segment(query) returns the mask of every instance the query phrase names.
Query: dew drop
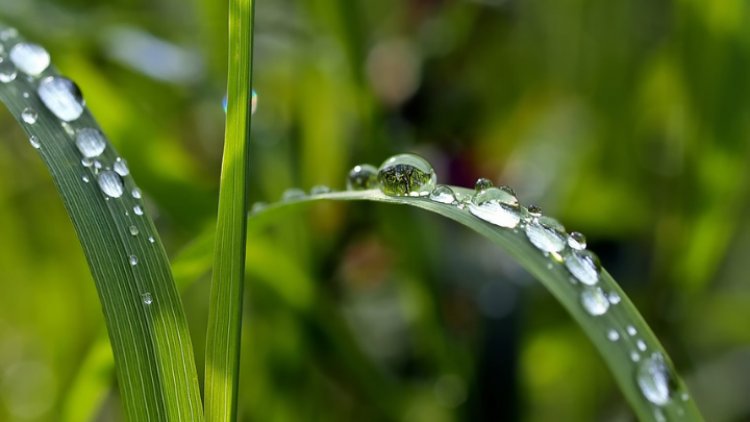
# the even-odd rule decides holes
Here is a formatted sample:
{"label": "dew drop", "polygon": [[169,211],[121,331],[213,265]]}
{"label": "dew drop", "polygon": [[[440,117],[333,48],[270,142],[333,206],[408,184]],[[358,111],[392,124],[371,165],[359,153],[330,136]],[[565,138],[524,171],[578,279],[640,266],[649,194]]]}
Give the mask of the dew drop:
{"label": "dew drop", "polygon": [[585,237],[582,233],[578,232],[571,232],[568,237],[567,242],[570,247],[575,250],[584,250],[587,246],[587,242]]}
{"label": "dew drop", "polygon": [[599,259],[594,253],[587,250],[573,250],[570,254],[565,257],[565,264],[569,272],[582,283],[588,285],[595,285],[599,280],[599,275],[601,271],[601,265]]}
{"label": "dew drop", "polygon": [[599,316],[605,314],[609,307],[609,302],[601,289],[597,287],[585,287],[582,291],[580,297],[581,302],[585,310],[592,316]]}
{"label": "dew drop", "polygon": [[37,92],[41,100],[50,111],[61,120],[68,122],[76,120],[83,114],[85,102],[82,93],[76,84],[67,78],[55,76],[51,76],[43,79],[38,87]]}
{"label": "dew drop", "polygon": [[50,57],[47,51],[42,47],[36,44],[28,43],[23,42],[15,45],[10,52],[10,58],[16,68],[29,75],[35,76],[40,74],[50,66]]}
{"label": "dew drop", "polygon": [[445,204],[453,204],[457,202],[455,194],[453,190],[449,186],[445,185],[439,184],[432,191],[429,196],[429,199],[433,201]]}
{"label": "dew drop", "polygon": [[608,331],[607,336],[608,339],[613,342],[619,340],[620,337],[618,332],[616,330],[612,329]]}
{"label": "dew drop", "polygon": [[311,188],[310,193],[312,195],[319,195],[326,194],[331,192],[331,188],[325,185],[316,185]]}
{"label": "dew drop", "polygon": [[613,291],[614,292],[609,293],[608,297],[609,301],[612,305],[616,305],[620,303],[621,302],[621,298],[618,293]]}
{"label": "dew drop", "polygon": [[0,40],[4,41],[8,41],[18,36],[18,30],[12,27],[11,27],[3,29],[0,33]]}
{"label": "dew drop", "polygon": [[[514,228],[519,224],[521,217],[517,199],[509,189],[497,188],[491,186],[484,189],[478,190],[472,198],[469,204],[469,212],[473,215],[485,221],[500,227],[509,228]],[[479,185],[481,180],[476,183]]]}
{"label": "dew drop", "polygon": [[378,187],[378,170],[373,166],[369,164],[361,164],[353,167],[347,177],[347,181],[346,185],[348,190],[363,190],[374,189]]}
{"label": "dew drop", "polygon": [[303,198],[307,195],[302,189],[296,188],[289,188],[283,192],[281,200],[284,201],[289,201],[298,200]]}
{"label": "dew drop", "polygon": [[29,138],[29,141],[31,145],[34,149],[39,149],[41,146],[41,144],[37,136],[33,135],[32,134]]}
{"label": "dew drop", "polygon": [[17,74],[17,70],[13,63],[0,57],[0,82],[7,83],[11,82],[16,79]]}
{"label": "dew drop", "polygon": [[475,192],[479,193],[487,189],[494,187],[494,183],[489,179],[485,178],[479,178],[475,183]]}
{"label": "dew drop", "polygon": [[[251,95],[251,114],[255,114],[257,110],[258,104],[258,97],[257,92],[253,89],[252,88]],[[225,95],[222,100],[222,107],[225,113],[227,112],[228,108],[228,97]]]}
{"label": "dew drop", "polygon": [[140,189],[138,188],[133,188],[133,189],[131,192],[131,196],[136,199],[141,199],[142,197],[142,193]]}
{"label": "dew drop", "polygon": [[84,175],[83,177],[82,175],[82,181],[85,183],[89,183],[90,181],[89,177]]}
{"label": "dew drop", "polygon": [[81,163],[84,167],[89,168],[93,166],[93,160],[90,158],[84,157],[81,161]]}
{"label": "dew drop", "polygon": [[636,343],[637,347],[640,351],[645,352],[647,348],[647,347],[644,341],[639,339]]}
{"label": "dew drop", "polygon": [[73,127],[69,123],[62,121],[60,122],[61,126],[69,136],[73,136],[75,135],[75,131]]}
{"label": "dew drop", "polygon": [[666,405],[670,400],[671,393],[675,382],[670,370],[661,353],[657,352],[644,359],[638,368],[637,375],[637,381],[641,391],[645,398],[651,402],[659,406]]}
{"label": "dew drop", "polygon": [[484,189],[475,193],[475,195],[471,198],[472,202],[478,205],[490,201],[495,201],[509,206],[518,207],[518,201],[514,191],[510,188],[506,186],[499,187],[501,188],[492,187]]}
{"label": "dew drop", "polygon": [[122,196],[124,189],[122,180],[120,176],[116,173],[112,171],[103,171],[98,178],[98,183],[102,191],[108,196],[114,198],[118,198]]}
{"label": "dew drop", "polygon": [[100,156],[106,149],[106,142],[102,133],[98,129],[92,128],[84,128],[77,131],[75,141],[79,150],[84,157],[89,159]]}
{"label": "dew drop", "polygon": [[637,334],[637,330],[631,325],[628,325],[626,328],[627,333],[631,336],[635,336]]}
{"label": "dew drop", "polygon": [[532,220],[525,227],[525,233],[530,242],[538,249],[543,252],[560,252],[565,248],[566,242],[566,237],[563,226],[553,218],[543,216]]}
{"label": "dew drop", "polygon": [[28,124],[35,124],[38,118],[38,113],[33,109],[29,107],[26,107],[22,112],[21,117],[24,122]]}
{"label": "dew drop", "polygon": [[126,160],[122,159],[123,158],[117,157],[113,165],[113,170],[118,174],[123,177],[128,175],[129,173],[129,168],[127,164]]}
{"label": "dew drop", "polygon": [[527,208],[527,210],[528,214],[532,217],[541,217],[542,215],[542,209],[536,205],[532,205]]}
{"label": "dew drop", "polygon": [[250,214],[256,214],[262,211],[267,208],[268,205],[265,202],[259,201],[253,204],[250,211]]}
{"label": "dew drop", "polygon": [[142,302],[146,305],[150,305],[153,303],[153,299],[151,294],[148,292],[141,294],[142,300]]}
{"label": "dew drop", "polygon": [[630,353],[630,355],[631,361],[635,362],[639,362],[640,360],[640,355],[636,352],[634,351]]}
{"label": "dew drop", "polygon": [[135,266],[138,264],[138,260],[137,256],[133,255],[130,255],[129,260],[129,262],[131,266]]}
{"label": "dew drop", "polygon": [[435,186],[437,177],[431,165],[424,159],[414,154],[399,154],[386,159],[380,167],[377,176],[382,192],[390,196],[411,196],[415,197],[428,196]]}
{"label": "dew drop", "polygon": [[682,393],[680,397],[682,401],[686,401],[685,402],[689,400],[689,394],[685,392],[683,393]]}
{"label": "dew drop", "polygon": [[149,242],[153,244],[155,243],[155,238],[153,236],[149,236],[148,239]]}
{"label": "dew drop", "polygon": [[139,234],[139,230],[135,225],[131,225],[129,228],[129,231],[132,236],[136,236]]}
{"label": "dew drop", "polygon": [[137,205],[136,204],[133,208],[133,211],[135,215],[141,216],[145,213],[144,212],[141,206]]}

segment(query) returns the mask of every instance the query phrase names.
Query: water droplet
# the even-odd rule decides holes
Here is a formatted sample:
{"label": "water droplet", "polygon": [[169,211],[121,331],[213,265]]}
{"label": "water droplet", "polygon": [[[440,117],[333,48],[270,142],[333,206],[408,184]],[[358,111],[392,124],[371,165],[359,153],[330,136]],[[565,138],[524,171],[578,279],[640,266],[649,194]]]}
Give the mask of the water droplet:
{"label": "water droplet", "polygon": [[[258,104],[258,97],[257,92],[253,89],[252,88],[251,95],[251,114],[255,114],[257,110]],[[227,112],[228,108],[228,97],[225,95],[222,100],[222,107],[225,113]]]}
{"label": "water droplet", "polygon": [[142,197],[142,193],[140,189],[138,188],[133,188],[133,189],[131,192],[131,196],[136,199],[140,199]]}
{"label": "water droplet", "polygon": [[37,92],[41,100],[50,111],[61,120],[68,122],[76,120],[83,114],[85,103],[82,93],[76,84],[67,78],[55,76],[51,76],[43,79],[38,87]]}
{"label": "water droplet", "polygon": [[83,156],[89,159],[100,155],[106,150],[106,142],[102,133],[98,129],[92,128],[84,128],[77,131],[75,140],[76,145]]}
{"label": "water droplet", "polygon": [[142,300],[142,302],[146,305],[150,305],[153,303],[153,299],[151,294],[148,292],[141,294]]}
{"label": "water droplet", "polygon": [[429,195],[429,199],[433,201],[445,204],[452,204],[456,203],[456,197],[454,192],[449,186],[440,184],[435,187]]}
{"label": "water droplet", "polygon": [[490,201],[494,201],[517,208],[518,206],[518,201],[514,191],[506,186],[499,187],[501,188],[490,187],[477,192],[475,194],[471,199],[472,202],[478,205]]}
{"label": "water droplet", "polygon": [[573,250],[570,254],[565,257],[565,264],[569,272],[582,283],[588,285],[595,285],[599,280],[599,275],[601,271],[601,265],[598,258],[594,253],[587,250]]}
{"label": "water droplet", "polygon": [[93,165],[93,160],[90,158],[84,157],[81,161],[82,166],[89,168]]}
{"label": "water droplet", "polygon": [[17,74],[17,70],[15,66],[11,62],[0,57],[0,82],[5,83],[11,82],[16,79]]}
{"label": "water droplet", "polygon": [[326,194],[331,192],[331,188],[325,185],[316,185],[311,188],[310,193],[312,195],[317,195]]}
{"label": "water droplet", "polygon": [[569,234],[567,242],[570,247],[575,250],[582,250],[586,249],[587,244],[585,236],[581,233],[575,231]]}
{"label": "water droplet", "polygon": [[22,112],[21,117],[24,122],[28,124],[35,124],[38,118],[38,116],[37,112],[33,109],[29,107],[26,107]]}
{"label": "water droplet", "polygon": [[155,243],[155,238],[153,236],[149,236],[148,239],[149,242],[153,244]]}
{"label": "water droplet", "polygon": [[630,353],[630,355],[631,361],[636,362],[640,361],[640,355],[636,352],[634,351]]}
{"label": "water droplet", "polygon": [[131,266],[135,266],[138,264],[138,260],[137,256],[133,255],[130,255],[129,260],[129,262]]}
{"label": "water droplet", "polygon": [[29,75],[35,76],[40,74],[50,66],[50,57],[47,51],[42,47],[38,45],[24,42],[15,45],[10,52],[10,58],[16,68]]}
{"label": "water droplet", "polygon": [[609,307],[609,302],[601,289],[597,287],[585,287],[582,291],[580,297],[581,302],[585,310],[592,316],[597,316],[605,314]]}
{"label": "water droplet", "polygon": [[[500,227],[509,228],[514,228],[519,224],[521,217],[517,199],[510,191],[502,188],[496,188],[491,186],[477,191],[469,204],[469,210],[471,214],[483,220]],[[482,185],[486,186],[486,183],[480,183],[482,179],[477,181],[477,186]]]}
{"label": "water droplet", "polygon": [[618,332],[616,330],[612,329],[608,331],[607,336],[608,339],[613,342],[619,340],[620,337]]}
{"label": "water droplet", "polygon": [[681,400],[684,401],[688,401],[689,399],[689,394],[685,392],[683,392],[680,396]]}
{"label": "water droplet", "polygon": [[631,336],[635,336],[637,334],[637,330],[631,325],[628,325],[626,328],[627,333]]}
{"label": "water droplet", "polygon": [[494,183],[489,179],[485,178],[479,178],[475,183],[475,192],[478,193],[490,188],[494,187]]}
{"label": "water droplet", "polygon": [[31,145],[34,149],[39,149],[41,146],[41,144],[37,136],[33,135],[29,137],[29,141]]}
{"label": "water droplet", "polygon": [[661,353],[657,352],[644,359],[638,368],[637,375],[637,381],[642,393],[647,400],[659,406],[665,405],[669,402],[675,381],[670,370]]}
{"label": "water droplet", "polygon": [[3,29],[0,33],[0,40],[4,41],[8,41],[18,36],[18,30],[14,28],[11,27]]}
{"label": "water droplet", "polygon": [[644,341],[639,339],[636,343],[638,349],[643,352],[646,351],[647,347]]}
{"label": "water droplet", "polygon": [[75,135],[75,131],[72,125],[66,122],[62,121],[60,122],[61,126],[69,136],[73,136]]}
{"label": "water droplet", "polygon": [[250,214],[256,214],[262,211],[267,208],[268,204],[264,202],[260,201],[258,201],[253,204],[250,210]]}
{"label": "water droplet", "polygon": [[542,215],[542,209],[539,207],[535,205],[530,205],[527,209],[528,214],[532,217],[541,217]]}
{"label": "water droplet", "polygon": [[121,177],[116,173],[112,171],[103,171],[98,178],[98,183],[102,191],[108,196],[114,198],[118,198],[122,196],[124,187]]}
{"label": "water droplet", "polygon": [[127,176],[129,173],[129,169],[126,160],[122,159],[123,158],[117,157],[113,165],[113,170],[121,176]]}
{"label": "water droplet", "polygon": [[565,248],[566,242],[566,235],[564,231],[564,227],[556,220],[549,217],[543,217],[532,219],[526,226],[525,231],[526,235],[530,242],[538,249],[544,252],[560,252]]}
{"label": "water droplet", "polygon": [[348,175],[346,184],[348,190],[363,190],[374,189],[378,187],[378,170],[373,166],[369,164],[360,164],[352,168]]}
{"label": "water droplet", "polygon": [[144,212],[141,206],[137,205],[136,204],[133,208],[133,213],[134,211],[135,215],[141,216],[145,213]]}
{"label": "water droplet", "polygon": [[131,225],[129,228],[129,231],[132,236],[136,236],[139,234],[139,230],[135,225]]}
{"label": "water droplet", "polygon": [[286,201],[298,200],[303,198],[307,195],[302,189],[296,188],[288,188],[283,192],[281,200]]}
{"label": "water droplet", "polygon": [[85,183],[89,183],[90,181],[89,177],[84,175],[83,177],[82,175],[82,181]]}
{"label": "water droplet", "polygon": [[378,171],[378,179],[382,192],[390,196],[412,196],[417,197],[424,196],[428,196],[435,186],[437,177],[431,165],[424,159],[414,154],[400,154],[391,157],[384,161]]}
{"label": "water droplet", "polygon": [[612,305],[616,305],[620,303],[621,302],[621,298],[618,293],[613,291],[614,292],[609,293],[608,297],[609,301]]}

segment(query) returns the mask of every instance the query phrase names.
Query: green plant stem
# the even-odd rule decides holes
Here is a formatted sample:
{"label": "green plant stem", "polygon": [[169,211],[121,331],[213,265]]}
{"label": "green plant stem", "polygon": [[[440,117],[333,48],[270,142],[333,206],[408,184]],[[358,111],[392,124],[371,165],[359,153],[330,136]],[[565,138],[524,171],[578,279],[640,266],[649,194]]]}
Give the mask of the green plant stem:
{"label": "green plant stem", "polygon": [[252,32],[254,9],[254,0],[230,0],[229,21],[229,41],[228,104],[217,223],[207,334],[205,377],[205,416],[208,421],[235,421],[237,417],[237,394],[238,386],[246,239],[248,149],[251,123],[250,94],[252,83]]}

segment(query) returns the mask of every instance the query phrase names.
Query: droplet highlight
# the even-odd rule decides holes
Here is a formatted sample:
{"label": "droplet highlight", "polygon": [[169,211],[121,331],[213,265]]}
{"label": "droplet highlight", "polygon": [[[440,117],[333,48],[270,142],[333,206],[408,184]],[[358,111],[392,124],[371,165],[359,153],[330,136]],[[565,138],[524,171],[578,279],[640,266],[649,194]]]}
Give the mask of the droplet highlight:
{"label": "droplet highlight", "polygon": [[66,78],[57,76],[51,76],[43,79],[38,87],[37,92],[41,100],[48,109],[56,116],[63,121],[68,122],[76,120],[83,114],[85,103],[82,93],[76,84],[72,81]]}
{"label": "droplet highlight", "polygon": [[130,265],[133,266],[137,266],[138,262],[138,259],[136,255],[130,255],[129,260]]}
{"label": "droplet highlight", "polygon": [[617,341],[620,337],[619,333],[616,330],[612,329],[608,331],[607,336],[608,339],[613,342]]}
{"label": "droplet highlight", "polygon": [[148,292],[141,294],[141,296],[143,304],[147,305],[151,305],[153,303],[153,299],[152,295]]}
{"label": "droplet highlight", "polygon": [[378,181],[382,192],[389,196],[410,196],[415,197],[428,196],[434,188],[436,184],[437,177],[431,165],[423,158],[414,154],[400,154],[391,157],[384,161],[378,171]]}
{"label": "droplet highlight", "polygon": [[29,138],[29,142],[31,146],[35,149],[39,149],[41,146],[41,144],[37,136],[33,135],[32,134]]}
{"label": "droplet highlight", "polygon": [[133,210],[134,214],[138,216],[142,216],[144,213],[142,206],[136,205],[133,207]]}

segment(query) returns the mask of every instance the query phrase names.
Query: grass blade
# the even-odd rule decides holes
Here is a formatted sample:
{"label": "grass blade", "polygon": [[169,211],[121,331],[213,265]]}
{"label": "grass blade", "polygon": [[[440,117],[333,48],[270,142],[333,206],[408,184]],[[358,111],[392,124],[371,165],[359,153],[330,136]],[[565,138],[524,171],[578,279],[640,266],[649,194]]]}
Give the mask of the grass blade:
{"label": "grass blade", "polygon": [[216,233],[214,260],[207,332],[205,382],[205,414],[208,421],[236,421],[242,311],[246,237],[248,145],[251,121],[250,94],[252,83],[252,30],[254,7],[254,0],[231,0],[229,16],[229,45],[228,106]]}
{"label": "grass blade", "polygon": [[[132,178],[121,168],[122,177],[109,172],[120,157],[108,142],[105,151],[92,159],[90,166],[84,166],[74,139],[78,129],[99,129],[89,111],[84,109],[82,115],[65,124],[41,102],[36,90],[45,78],[60,75],[50,66],[38,75],[30,78],[19,70],[14,79],[0,85],[0,98],[33,140],[50,172],[74,226],[89,264],[99,295],[117,368],[119,386],[127,417],[131,420],[200,420],[202,416],[200,395],[191,343],[182,306],[173,281],[167,257],[150,218],[142,212],[143,205],[140,195],[130,194],[137,188]],[[121,196],[106,196],[98,183],[106,171],[123,191]],[[22,40],[19,36],[4,39],[3,46],[6,52]],[[31,119],[29,110],[33,110],[37,118]]]}

